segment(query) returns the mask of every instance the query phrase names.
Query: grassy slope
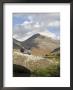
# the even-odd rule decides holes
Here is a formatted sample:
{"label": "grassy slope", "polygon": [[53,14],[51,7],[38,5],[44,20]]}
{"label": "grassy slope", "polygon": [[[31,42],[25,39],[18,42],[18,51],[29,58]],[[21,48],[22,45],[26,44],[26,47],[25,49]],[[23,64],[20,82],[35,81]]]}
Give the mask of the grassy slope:
{"label": "grassy slope", "polygon": [[[51,58],[47,56],[46,57],[42,59],[34,60],[36,58],[31,58],[31,60],[27,60],[29,59],[27,58],[32,56],[28,56],[28,57],[16,50],[14,50],[13,53],[13,64],[21,65],[21,66],[25,67],[31,71],[31,75],[29,76],[33,76],[36,77],[34,76],[38,77],[42,77],[46,76],[53,77],[60,76],[60,56],[54,55],[56,56],[51,57]],[[16,52],[20,53],[18,54],[14,52]]]}

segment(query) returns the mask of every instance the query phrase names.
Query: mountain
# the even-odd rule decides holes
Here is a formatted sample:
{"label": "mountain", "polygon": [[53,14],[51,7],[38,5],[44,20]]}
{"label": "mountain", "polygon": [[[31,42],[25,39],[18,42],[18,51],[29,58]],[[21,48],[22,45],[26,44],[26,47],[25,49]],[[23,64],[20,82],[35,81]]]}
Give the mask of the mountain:
{"label": "mountain", "polygon": [[[22,46],[23,47],[27,49],[31,49],[32,53],[32,54],[39,55],[44,55],[52,51],[56,48],[60,46],[60,41],[59,40],[55,40],[49,37],[44,36],[40,34],[36,34],[32,36],[28,39],[22,42],[16,41],[18,40],[13,40],[13,44],[14,48],[18,47],[17,48]],[[17,45],[17,46],[16,47],[16,45]]]}
{"label": "mountain", "polygon": [[39,48],[44,48],[42,49],[48,48],[52,50],[58,47],[59,45],[59,41],[57,40],[55,40],[49,37],[44,36],[39,34],[36,34],[34,35],[25,41],[23,42],[22,43],[23,46],[28,49],[29,48],[34,48],[32,47]]}
{"label": "mountain", "polygon": [[18,49],[22,47],[21,44],[21,42],[13,38],[13,49]]}
{"label": "mountain", "polygon": [[60,55],[60,47],[59,47],[55,49],[50,53],[56,55]]}
{"label": "mountain", "polygon": [[54,53],[60,51],[60,47],[59,47],[55,49],[50,53]]}

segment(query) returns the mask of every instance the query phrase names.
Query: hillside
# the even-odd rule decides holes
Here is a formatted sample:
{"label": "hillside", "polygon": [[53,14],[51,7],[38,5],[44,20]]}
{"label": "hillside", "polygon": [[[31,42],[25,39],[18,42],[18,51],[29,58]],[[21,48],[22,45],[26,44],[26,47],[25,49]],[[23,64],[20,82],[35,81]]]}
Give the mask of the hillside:
{"label": "hillside", "polygon": [[[13,40],[14,43],[13,43],[14,48],[18,48],[19,47],[20,48],[20,47],[24,47],[24,48],[29,49],[30,48],[32,52],[33,55],[45,55],[45,54],[48,54],[50,52],[53,51],[55,48],[59,47],[60,43],[59,40],[55,40],[49,37],[47,37],[39,34],[36,34],[34,35],[25,41],[27,41],[19,42],[18,40],[17,42],[14,42],[15,40]],[[15,45],[15,44],[17,44]],[[16,46],[17,45],[17,46]]]}
{"label": "hillside", "polygon": [[51,54],[56,55],[60,55],[60,47],[59,47],[55,49],[51,52]]}
{"label": "hillside", "polygon": [[36,77],[45,77],[43,76],[50,77],[59,77],[60,75],[60,58],[55,58],[57,57],[51,58],[47,58],[39,56],[32,55],[24,54],[16,50],[14,50],[13,53],[13,76],[16,77],[33,77],[31,76]]}
{"label": "hillside", "polygon": [[21,42],[13,38],[13,49],[20,49],[21,45]]}
{"label": "hillside", "polygon": [[[13,53],[13,76],[16,77],[39,77],[39,76],[42,77],[46,76],[47,77],[59,77],[60,75],[60,56],[57,56],[57,53],[56,55],[54,54],[59,52],[60,55],[60,47],[59,49],[60,44],[58,40],[55,40],[51,38],[38,34],[36,34],[34,35],[25,41],[21,42],[16,40],[17,39],[13,39],[13,48],[14,46]],[[31,51],[31,55],[25,54],[20,52],[20,48],[23,47],[27,49],[29,49],[30,47]],[[52,54],[49,54],[50,53]],[[49,56],[46,56],[47,55]]]}

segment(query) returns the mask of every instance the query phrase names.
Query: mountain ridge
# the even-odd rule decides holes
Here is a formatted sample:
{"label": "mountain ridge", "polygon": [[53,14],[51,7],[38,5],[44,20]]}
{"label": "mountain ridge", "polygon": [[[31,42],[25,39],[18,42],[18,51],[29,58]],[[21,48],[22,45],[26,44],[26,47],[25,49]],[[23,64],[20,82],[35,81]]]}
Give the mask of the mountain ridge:
{"label": "mountain ridge", "polygon": [[[22,42],[18,41],[14,39],[13,38],[13,43],[16,42],[14,43],[18,45],[18,49],[21,49],[19,48],[23,47],[27,49],[29,49],[29,47],[32,51],[32,54],[39,55],[39,53],[42,55],[48,54],[47,53],[52,51],[58,47],[60,46],[60,42],[57,40],[53,40],[52,38],[48,37],[42,35],[37,33],[38,34],[36,34],[32,36],[26,40]],[[15,47],[13,44],[14,48],[15,48]]]}

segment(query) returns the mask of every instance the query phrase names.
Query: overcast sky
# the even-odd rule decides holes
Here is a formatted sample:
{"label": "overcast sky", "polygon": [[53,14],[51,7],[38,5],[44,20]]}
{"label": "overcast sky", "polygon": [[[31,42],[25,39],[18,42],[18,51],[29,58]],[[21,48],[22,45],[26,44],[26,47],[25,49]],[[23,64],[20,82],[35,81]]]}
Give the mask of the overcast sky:
{"label": "overcast sky", "polygon": [[43,35],[47,35],[45,36],[52,37],[54,39],[59,39],[60,37],[60,14],[58,13],[14,13],[13,16],[13,37],[17,39],[18,40],[23,41],[35,34],[38,33],[42,34]]}

